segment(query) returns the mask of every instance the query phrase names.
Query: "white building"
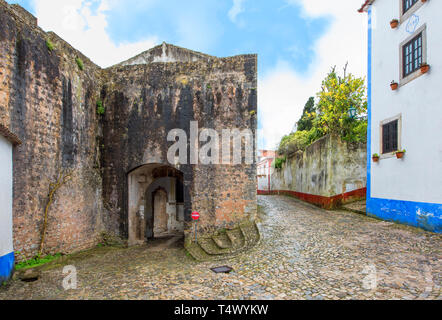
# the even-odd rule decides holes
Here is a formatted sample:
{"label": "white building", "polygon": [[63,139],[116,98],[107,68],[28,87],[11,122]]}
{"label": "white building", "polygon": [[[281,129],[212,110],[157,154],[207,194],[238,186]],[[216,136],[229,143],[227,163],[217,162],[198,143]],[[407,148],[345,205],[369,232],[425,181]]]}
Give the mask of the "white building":
{"label": "white building", "polygon": [[[432,0],[367,0],[359,11],[368,13],[369,24],[368,37],[368,89],[369,109],[367,207],[368,214],[383,219],[410,225],[441,233],[442,227],[442,20],[439,16],[442,12],[442,1]],[[406,154],[401,160],[397,158],[396,152],[406,149]],[[421,67],[426,63],[431,67],[428,71]],[[377,162],[371,157],[376,154],[380,156]],[[391,86],[392,81],[397,84],[397,89]]]}
{"label": "white building", "polygon": [[258,190],[258,194],[265,194],[271,192],[271,176],[273,173],[274,169],[272,166],[276,156],[276,151],[260,150],[259,153],[257,168]]}
{"label": "white building", "polygon": [[10,277],[14,266],[14,256],[12,231],[13,223],[12,209],[13,193],[13,149],[14,145],[20,144],[20,140],[7,129],[7,128],[0,124],[0,285]]}

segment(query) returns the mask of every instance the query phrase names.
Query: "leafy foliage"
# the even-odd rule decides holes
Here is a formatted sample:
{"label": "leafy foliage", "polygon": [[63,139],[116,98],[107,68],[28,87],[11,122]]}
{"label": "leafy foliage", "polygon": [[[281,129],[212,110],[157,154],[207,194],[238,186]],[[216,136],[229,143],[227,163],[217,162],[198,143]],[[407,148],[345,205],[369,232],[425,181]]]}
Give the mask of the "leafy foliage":
{"label": "leafy foliage", "polygon": [[275,168],[278,169],[282,169],[283,164],[285,163],[287,159],[285,157],[283,158],[276,158],[274,164]]}
{"label": "leafy foliage", "polygon": [[77,65],[82,72],[84,69],[84,64],[81,58],[76,58],[76,61]]}
{"label": "leafy foliage", "polygon": [[302,117],[301,118],[298,122],[298,131],[310,131],[313,127],[313,120],[315,119],[316,115],[316,109],[315,104],[314,97],[310,97],[306,104],[304,108]]}
{"label": "leafy foliage", "polygon": [[100,100],[98,100],[96,104],[97,108],[97,114],[100,115],[104,115],[105,111],[105,107],[103,106],[103,102]]}
{"label": "leafy foliage", "polygon": [[[347,74],[345,66],[343,76],[339,75],[334,67],[329,73],[323,81],[321,91],[317,94],[318,102],[316,106],[313,97],[309,98],[304,108],[303,114],[301,118],[298,122],[298,131],[282,138],[278,150],[279,154],[287,156],[299,150],[303,150],[311,144],[324,136],[328,134],[335,134],[340,136],[342,140],[350,142],[366,142],[367,136],[367,122],[366,118],[367,108],[367,101],[365,93],[365,78],[355,78],[352,74]],[[353,108],[356,110],[356,117],[352,118],[349,111]]]}
{"label": "leafy foliage", "polygon": [[19,263],[15,265],[15,270],[27,269],[43,265],[59,258],[62,256],[59,252],[58,254],[52,255],[48,255],[44,257],[42,257],[39,255],[32,259],[27,260]]}
{"label": "leafy foliage", "polygon": [[281,141],[278,151],[279,154],[288,155],[289,155],[299,150],[304,150],[310,143],[309,135],[309,131],[298,131],[296,132],[284,137]]}
{"label": "leafy foliage", "polygon": [[46,45],[49,51],[52,52],[55,48],[54,44],[48,39],[46,41]]}
{"label": "leafy foliage", "polygon": [[[337,74],[334,67],[322,83],[322,91],[317,94],[319,101],[317,106],[319,113],[318,126],[324,135],[329,134],[338,134],[344,141],[355,142],[366,141],[366,135],[367,123],[365,119],[359,120],[358,118],[365,116],[367,112],[367,101],[365,93],[365,78],[355,78],[352,74],[346,74],[346,69],[344,69],[344,74],[342,77]],[[351,118],[349,114],[350,108],[356,109],[356,119]]]}

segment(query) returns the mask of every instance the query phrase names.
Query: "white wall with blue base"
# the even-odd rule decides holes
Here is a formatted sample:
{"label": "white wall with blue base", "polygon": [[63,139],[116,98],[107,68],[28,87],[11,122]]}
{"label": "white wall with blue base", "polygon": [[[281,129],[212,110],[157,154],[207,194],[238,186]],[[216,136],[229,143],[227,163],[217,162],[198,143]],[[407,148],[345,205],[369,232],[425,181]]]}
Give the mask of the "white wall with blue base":
{"label": "white wall with blue base", "polygon": [[0,284],[9,279],[12,273],[14,265],[13,237],[12,230],[13,222],[12,213],[12,198],[13,189],[12,182],[13,184],[12,175],[12,144],[0,134]]}

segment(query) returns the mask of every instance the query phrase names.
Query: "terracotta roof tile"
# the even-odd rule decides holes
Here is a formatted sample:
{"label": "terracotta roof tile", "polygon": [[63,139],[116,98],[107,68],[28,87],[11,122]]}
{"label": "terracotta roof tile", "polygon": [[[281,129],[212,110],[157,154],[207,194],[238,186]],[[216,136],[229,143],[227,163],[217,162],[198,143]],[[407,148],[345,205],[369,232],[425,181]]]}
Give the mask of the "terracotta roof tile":
{"label": "terracotta roof tile", "polygon": [[366,0],[358,11],[360,12],[364,12],[368,6],[372,4],[375,0]]}

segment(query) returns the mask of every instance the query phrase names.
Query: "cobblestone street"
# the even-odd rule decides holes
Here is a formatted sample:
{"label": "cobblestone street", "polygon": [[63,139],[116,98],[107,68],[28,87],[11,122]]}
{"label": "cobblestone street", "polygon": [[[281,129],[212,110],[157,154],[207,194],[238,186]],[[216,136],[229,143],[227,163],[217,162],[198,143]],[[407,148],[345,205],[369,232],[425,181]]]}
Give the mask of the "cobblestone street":
{"label": "cobblestone street", "polygon": [[[280,196],[259,196],[261,216],[260,228],[262,235],[262,242],[250,252],[225,261],[200,263],[187,256],[180,242],[168,247],[166,243],[160,241],[144,246],[127,249],[102,248],[67,259],[64,263],[74,265],[78,272],[78,290],[63,291],[63,266],[59,265],[43,272],[42,276],[37,282],[25,283],[15,279],[6,287],[0,288],[0,299],[322,299],[441,299],[442,261],[441,250],[442,236],[344,211],[325,211],[291,198]],[[209,268],[230,265],[235,270],[230,274],[215,274]]]}

